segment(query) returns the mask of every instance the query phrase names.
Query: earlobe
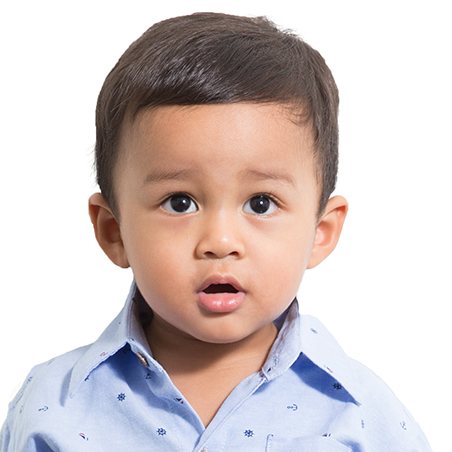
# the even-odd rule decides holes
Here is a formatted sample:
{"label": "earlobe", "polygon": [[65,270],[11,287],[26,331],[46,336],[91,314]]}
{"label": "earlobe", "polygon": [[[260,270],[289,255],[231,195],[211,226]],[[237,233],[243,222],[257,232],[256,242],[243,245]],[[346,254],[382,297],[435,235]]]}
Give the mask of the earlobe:
{"label": "earlobe", "polygon": [[329,200],[325,209],[317,225],[315,238],[311,255],[308,265],[308,268],[313,268],[325,259],[334,249],[339,239],[348,209],[347,201],[342,196],[335,196]]}
{"label": "earlobe", "polygon": [[94,193],[89,199],[89,213],[94,229],[96,238],[100,246],[114,264],[127,269],[129,265],[122,239],[119,225],[107,202],[101,193]]}

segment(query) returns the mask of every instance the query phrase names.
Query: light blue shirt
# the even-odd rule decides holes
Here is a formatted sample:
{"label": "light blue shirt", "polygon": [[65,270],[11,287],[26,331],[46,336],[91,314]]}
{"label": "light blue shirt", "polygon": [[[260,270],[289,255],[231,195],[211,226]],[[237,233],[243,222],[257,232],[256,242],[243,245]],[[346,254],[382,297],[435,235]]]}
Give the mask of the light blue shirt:
{"label": "light blue shirt", "polygon": [[33,368],[19,392],[11,403],[0,439],[0,452],[66,451],[70,452],[181,451],[229,451],[384,452],[423,452],[431,450],[420,428],[387,386],[367,368],[348,357],[321,323],[311,316],[300,316],[296,300],[277,322],[279,333],[262,369],[243,380],[227,398],[206,429],[200,419],[157,361],[153,359],[142,326],[150,312],[133,283],[125,308],[92,345],[77,349]]}

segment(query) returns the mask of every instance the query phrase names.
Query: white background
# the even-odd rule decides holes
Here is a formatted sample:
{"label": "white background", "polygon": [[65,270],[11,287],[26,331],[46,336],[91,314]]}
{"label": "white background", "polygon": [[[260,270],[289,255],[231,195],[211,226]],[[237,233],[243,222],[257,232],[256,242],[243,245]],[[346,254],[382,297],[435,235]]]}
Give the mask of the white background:
{"label": "white background", "polygon": [[1,362],[0,419],[6,415],[6,407],[32,365],[80,345],[92,342],[121,308],[131,282],[131,271],[115,268],[96,245],[87,213],[87,197],[96,190],[92,168],[95,100],[105,76],[128,45],[155,21],[176,15],[207,10],[252,15],[266,15],[283,28],[291,28],[322,53],[335,76],[341,95],[341,162],[337,193],[347,196],[351,207],[339,247],[323,265],[307,273],[300,292],[303,312],[319,316],[350,355],[366,364],[385,380],[422,426],[435,451],[445,451],[450,419],[451,394],[450,365],[452,337],[450,321],[451,285],[451,139],[452,71],[450,66],[452,37],[451,14],[446,11],[446,2],[428,1],[273,1],[96,1],[92,2],[30,1],[2,2],[0,13],[1,52],[0,87],[1,130],[0,173],[0,276],[1,280],[0,325]]}

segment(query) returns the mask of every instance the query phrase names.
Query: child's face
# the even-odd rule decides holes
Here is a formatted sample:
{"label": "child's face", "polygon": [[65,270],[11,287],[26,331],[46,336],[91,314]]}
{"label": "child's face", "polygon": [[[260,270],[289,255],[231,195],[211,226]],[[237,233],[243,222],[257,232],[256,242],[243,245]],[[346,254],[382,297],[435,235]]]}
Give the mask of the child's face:
{"label": "child's face", "polygon": [[[132,125],[124,127],[120,145],[120,158],[114,175],[120,218],[114,253],[106,251],[117,264],[132,267],[138,287],[155,314],[155,320],[179,333],[212,343],[231,343],[271,328],[272,321],[284,311],[295,297],[305,269],[318,263],[334,248],[347,207],[343,199],[327,207],[323,220],[316,217],[319,195],[319,189],[316,177],[310,128],[294,124],[279,105],[234,104],[180,107],[162,107],[139,114]],[[206,294],[203,290],[211,283],[228,283],[235,286],[239,293]],[[327,214],[333,219],[333,227],[328,222]],[[215,287],[222,292],[228,289]]]}

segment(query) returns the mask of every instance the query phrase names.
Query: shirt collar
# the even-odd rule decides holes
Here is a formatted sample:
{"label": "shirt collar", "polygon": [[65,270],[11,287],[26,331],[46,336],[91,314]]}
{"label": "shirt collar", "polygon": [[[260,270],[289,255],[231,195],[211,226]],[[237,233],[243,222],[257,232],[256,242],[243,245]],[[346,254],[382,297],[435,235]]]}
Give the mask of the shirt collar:
{"label": "shirt collar", "polygon": [[[275,322],[279,330],[277,337],[261,370],[262,374],[269,380],[273,379],[285,372],[298,358],[301,352],[317,366],[337,381],[351,396],[359,406],[360,388],[357,381],[353,378],[354,372],[351,366],[351,361],[330,333],[316,318],[306,315],[300,316],[298,302],[296,298],[289,307]],[[74,365],[71,376],[68,390],[70,398],[74,396],[80,384],[101,364],[128,344],[134,353],[152,369],[161,372],[163,368],[153,358],[144,333],[142,325],[149,320],[149,309],[137,288],[135,282],[133,282],[123,309],[94,343],[90,345]]]}
{"label": "shirt collar", "polygon": [[354,400],[357,405],[361,405],[361,401],[363,400],[361,384],[357,378],[353,360],[347,355],[335,339],[322,323],[315,317],[308,315],[304,315],[300,317],[300,339],[303,354],[321,369],[335,379],[349,394]]}
{"label": "shirt collar", "polygon": [[75,364],[72,371],[68,391],[69,397],[73,397],[81,383],[88,378],[91,372],[121,349],[128,344],[134,353],[140,356],[150,367],[154,367],[161,371],[161,366],[153,359],[142,327],[142,316],[143,312],[142,307],[143,300],[134,281],[133,282],[123,309],[104,331],[98,339],[88,347]]}
{"label": "shirt collar", "polygon": [[262,369],[262,373],[269,380],[276,378],[292,366],[302,353],[319,368],[328,374],[347,391],[357,405],[361,404],[360,387],[354,376],[351,359],[347,356],[334,338],[317,318],[307,315],[300,315],[298,302],[296,298],[283,315],[274,322],[280,327],[278,335],[271,349]]}

